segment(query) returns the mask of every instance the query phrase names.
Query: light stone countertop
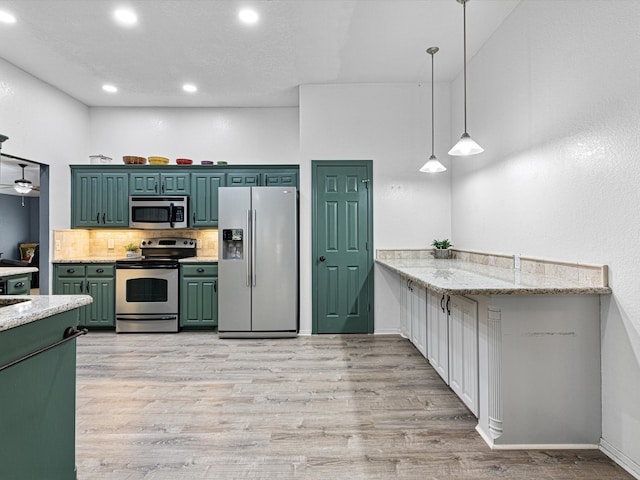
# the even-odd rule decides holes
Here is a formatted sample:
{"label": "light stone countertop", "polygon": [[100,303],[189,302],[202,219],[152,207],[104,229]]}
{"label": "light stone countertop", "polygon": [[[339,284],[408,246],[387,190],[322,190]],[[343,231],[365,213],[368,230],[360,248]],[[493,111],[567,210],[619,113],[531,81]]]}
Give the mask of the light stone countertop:
{"label": "light stone countertop", "polygon": [[[92,297],[88,295],[52,295],[20,296],[9,295],[5,296],[0,296],[0,332],[36,321],[92,303],[93,301]],[[1,306],[6,302],[17,299],[27,299],[28,301],[6,306]]]}
{"label": "light stone countertop", "polygon": [[25,274],[26,273],[30,273],[37,272],[39,268],[33,267],[26,267],[9,266],[5,267],[0,267],[0,277]]}
{"label": "light stone countertop", "polygon": [[[117,258],[95,257],[83,257],[81,258],[76,258],[58,259],[52,260],[51,264],[81,263],[115,263]],[[124,255],[120,257],[120,258],[124,258]]]}
{"label": "light stone countertop", "polygon": [[485,265],[452,259],[450,260],[421,258],[423,259],[376,259],[377,263],[425,287],[444,294],[461,295],[525,295],[548,294],[611,294],[610,287],[595,286],[575,281],[560,278]]}
{"label": "light stone countertop", "polygon": [[197,257],[192,257],[184,258],[179,260],[180,263],[205,263],[218,262],[218,258],[217,257],[213,257],[195,256]]}

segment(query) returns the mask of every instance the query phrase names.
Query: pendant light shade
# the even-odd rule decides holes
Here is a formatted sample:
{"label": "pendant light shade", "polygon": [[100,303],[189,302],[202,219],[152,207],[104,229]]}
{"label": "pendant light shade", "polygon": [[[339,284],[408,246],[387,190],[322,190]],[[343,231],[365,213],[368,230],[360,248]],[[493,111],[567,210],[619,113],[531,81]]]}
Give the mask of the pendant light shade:
{"label": "pendant light shade", "polygon": [[427,53],[431,55],[431,107],[431,133],[432,147],[431,155],[426,163],[420,168],[420,172],[429,173],[438,173],[446,171],[446,169],[442,163],[438,161],[434,153],[434,55],[439,51],[439,47],[431,47],[427,49]]}
{"label": "pendant light shade", "polygon": [[464,61],[463,66],[464,88],[464,132],[459,140],[448,153],[449,155],[456,156],[467,156],[477,154],[482,152],[485,150],[471,138],[467,131],[467,92],[466,55],[466,3],[470,0],[456,0],[463,5],[463,49]]}

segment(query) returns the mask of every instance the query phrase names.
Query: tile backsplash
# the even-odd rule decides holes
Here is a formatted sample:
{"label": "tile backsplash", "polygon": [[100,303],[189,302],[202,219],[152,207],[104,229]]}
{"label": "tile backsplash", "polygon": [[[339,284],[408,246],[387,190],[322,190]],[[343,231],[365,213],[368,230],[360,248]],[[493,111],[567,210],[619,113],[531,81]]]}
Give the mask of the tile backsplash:
{"label": "tile backsplash", "polygon": [[[117,259],[125,256],[124,246],[131,243],[138,244],[144,239],[148,238],[167,237],[194,238],[198,241],[197,255],[205,257],[218,257],[218,229],[178,230],[158,230],[112,229],[93,230],[73,229],[71,230],[54,230],[53,234],[54,240],[54,260],[93,258]],[[113,248],[109,248],[109,240],[113,240]]]}

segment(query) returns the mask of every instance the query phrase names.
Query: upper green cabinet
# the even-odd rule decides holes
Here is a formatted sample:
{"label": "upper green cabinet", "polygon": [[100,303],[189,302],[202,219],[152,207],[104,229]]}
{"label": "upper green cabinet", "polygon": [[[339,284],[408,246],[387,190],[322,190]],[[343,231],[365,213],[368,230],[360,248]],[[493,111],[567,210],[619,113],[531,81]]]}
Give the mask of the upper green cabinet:
{"label": "upper green cabinet", "polygon": [[189,195],[189,228],[214,228],[218,226],[218,188],[225,186],[289,186],[297,188],[299,180],[299,167],[295,165],[235,165],[231,166],[173,165],[71,165],[71,228],[129,228],[129,196],[164,195]]}
{"label": "upper green cabinet", "polygon": [[297,171],[269,171],[264,173],[263,180],[265,186],[290,186],[297,187],[298,183],[298,176]]}
{"label": "upper green cabinet", "polygon": [[225,186],[225,177],[224,173],[192,173],[191,178],[190,215],[190,226],[196,228],[218,227],[218,191],[219,187]]}
{"label": "upper green cabinet", "polygon": [[85,172],[78,172],[72,176],[71,203],[72,207],[71,214],[71,228],[107,228],[111,227],[120,228],[128,226],[128,199],[129,191],[128,174],[120,172],[106,173],[100,173],[96,171],[89,171]]}
{"label": "upper green cabinet", "polygon": [[188,195],[190,192],[190,173],[141,173],[130,173],[129,195]]}
{"label": "upper green cabinet", "polygon": [[240,171],[228,171],[226,174],[226,186],[232,187],[239,186],[258,186],[262,185],[263,174],[256,170],[244,170]]}

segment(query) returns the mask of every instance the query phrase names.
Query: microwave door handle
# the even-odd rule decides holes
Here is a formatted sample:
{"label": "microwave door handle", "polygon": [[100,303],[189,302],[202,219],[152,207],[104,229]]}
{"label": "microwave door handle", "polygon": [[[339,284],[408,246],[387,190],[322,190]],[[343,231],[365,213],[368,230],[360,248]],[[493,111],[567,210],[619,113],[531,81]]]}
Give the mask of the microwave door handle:
{"label": "microwave door handle", "polygon": [[174,215],[174,205],[175,204],[171,203],[169,205],[169,218],[170,228],[174,228],[174,223],[173,219]]}

